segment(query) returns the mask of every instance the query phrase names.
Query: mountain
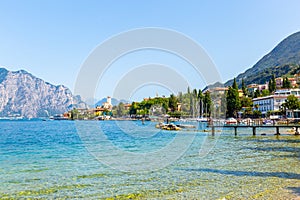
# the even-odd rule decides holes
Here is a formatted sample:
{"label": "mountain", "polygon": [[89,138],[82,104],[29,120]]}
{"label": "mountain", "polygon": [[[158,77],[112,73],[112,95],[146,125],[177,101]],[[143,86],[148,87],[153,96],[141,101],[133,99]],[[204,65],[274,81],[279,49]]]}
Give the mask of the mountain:
{"label": "mountain", "polygon": [[222,87],[220,88],[224,87],[224,84],[220,83],[221,82],[217,82],[215,83],[207,86],[201,91],[203,92],[209,89],[213,88]]}
{"label": "mountain", "polygon": [[[286,38],[277,45],[271,52],[266,55],[256,63],[253,67],[238,75],[236,79],[239,84],[241,84],[241,80],[244,79],[246,84],[255,83],[261,84],[266,82],[265,78],[257,79],[257,76],[265,77],[270,75],[270,73],[274,73],[278,76],[282,76],[287,72],[295,69],[291,68],[299,67],[300,63],[300,32],[296,32]],[[232,85],[233,80],[230,80],[225,83],[226,87]],[[278,71],[279,69],[279,73],[276,73]]]}
{"label": "mountain", "polygon": [[85,108],[87,105],[81,100],[80,96],[74,96],[68,88],[62,85],[55,86],[42,80],[23,70],[17,71],[9,71],[4,68],[0,68],[0,116],[20,115],[29,118],[36,117],[40,117],[62,113],[71,109],[74,107],[79,108]]}
{"label": "mountain", "polygon": [[[121,99],[123,100],[119,100],[115,98],[111,98],[111,104],[114,106],[118,105],[120,102],[124,103],[128,103],[128,101]],[[107,98],[104,98],[100,100],[94,105],[96,106],[100,106],[104,103],[107,102]]]}

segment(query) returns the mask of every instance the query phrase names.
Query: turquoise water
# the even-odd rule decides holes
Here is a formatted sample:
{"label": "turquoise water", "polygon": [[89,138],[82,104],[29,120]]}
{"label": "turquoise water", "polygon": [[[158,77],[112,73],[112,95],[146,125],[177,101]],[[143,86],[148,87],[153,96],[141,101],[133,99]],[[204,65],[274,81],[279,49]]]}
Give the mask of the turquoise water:
{"label": "turquoise water", "polygon": [[[40,199],[58,198],[62,199],[69,198],[102,199],[111,198],[128,199],[132,198],[145,199],[294,199],[300,196],[300,137],[284,134],[280,136],[273,136],[274,130],[258,130],[257,136],[252,136],[252,129],[239,130],[238,136],[234,136],[233,130],[223,130],[221,135],[213,137],[201,130],[206,128],[203,123],[196,132],[190,130],[177,132],[169,131],[161,131],[154,128],[155,124],[148,122],[143,126],[141,122],[85,121],[0,121],[0,199],[8,198],[19,199],[25,198]],[[140,156],[138,160],[127,159],[125,154],[117,155],[114,147],[121,152],[130,153]],[[167,154],[154,158],[149,155],[158,152],[168,146]],[[186,148],[179,145],[171,146],[177,140],[184,144],[189,144]],[[260,137],[260,133],[268,134]]]}

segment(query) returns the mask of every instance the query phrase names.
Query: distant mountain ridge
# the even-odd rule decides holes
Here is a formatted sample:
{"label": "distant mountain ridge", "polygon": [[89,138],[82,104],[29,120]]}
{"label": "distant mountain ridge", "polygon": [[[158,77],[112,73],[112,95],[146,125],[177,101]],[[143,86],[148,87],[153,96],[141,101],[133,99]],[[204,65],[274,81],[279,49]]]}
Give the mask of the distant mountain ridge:
{"label": "distant mountain ridge", "polygon": [[[266,55],[256,63],[253,67],[238,75],[236,79],[240,86],[243,78],[246,84],[255,83],[253,82],[260,84],[264,83],[265,79],[263,78],[257,80],[257,76],[265,77],[270,75],[275,72],[277,76],[281,76],[293,69],[291,68],[296,67],[300,65],[300,32],[296,32],[286,38],[277,45],[271,52]],[[230,80],[225,83],[225,86],[231,86],[234,80]],[[279,69],[279,73],[276,73],[278,71]]]}
{"label": "distant mountain ridge", "polygon": [[[130,102],[122,99],[123,100],[119,100],[115,98],[111,98],[111,103],[114,107],[115,106],[122,102],[123,103],[128,103]],[[107,98],[102,98],[102,99],[98,101],[95,105],[96,106],[100,106],[104,103],[107,102]]]}
{"label": "distant mountain ridge", "polygon": [[59,114],[68,111],[74,107],[79,108],[85,108],[88,106],[81,100],[80,96],[74,96],[68,88],[62,85],[56,86],[46,82],[41,79],[34,76],[26,71],[22,70],[16,71],[9,71],[4,68],[0,68],[0,117],[12,115],[16,115],[17,114],[28,118],[41,117],[47,116],[49,113],[50,115]]}

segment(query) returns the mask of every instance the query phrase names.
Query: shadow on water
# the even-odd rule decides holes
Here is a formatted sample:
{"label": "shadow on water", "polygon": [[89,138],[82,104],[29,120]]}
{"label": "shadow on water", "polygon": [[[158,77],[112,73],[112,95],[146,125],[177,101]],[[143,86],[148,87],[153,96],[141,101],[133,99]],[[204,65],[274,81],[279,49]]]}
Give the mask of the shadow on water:
{"label": "shadow on water", "polygon": [[249,140],[249,141],[261,143],[293,143],[297,144],[300,143],[300,140],[296,140],[282,139],[252,139],[254,140]]}
{"label": "shadow on water", "polygon": [[298,158],[300,158],[300,147],[291,147],[285,146],[287,147],[246,147],[246,149],[254,151],[258,151],[271,152],[280,152],[291,153],[288,155],[274,155],[272,156],[281,157]]}
{"label": "shadow on water", "polygon": [[[205,172],[221,174],[226,175],[240,176],[263,177],[273,177],[289,179],[295,179],[300,180],[300,174],[293,173],[277,172],[265,172],[247,171],[237,171],[229,170],[211,169],[206,168],[194,169],[186,169],[182,168],[184,169],[179,169],[177,170],[182,170],[190,172]],[[299,188],[298,189],[299,191]]]}
{"label": "shadow on water", "polygon": [[246,149],[257,151],[265,151],[269,152],[273,151],[280,152],[285,152],[296,153],[300,152],[300,147],[246,147]]}
{"label": "shadow on water", "polygon": [[290,190],[297,195],[299,195],[300,197],[300,187],[289,187],[286,189]]}

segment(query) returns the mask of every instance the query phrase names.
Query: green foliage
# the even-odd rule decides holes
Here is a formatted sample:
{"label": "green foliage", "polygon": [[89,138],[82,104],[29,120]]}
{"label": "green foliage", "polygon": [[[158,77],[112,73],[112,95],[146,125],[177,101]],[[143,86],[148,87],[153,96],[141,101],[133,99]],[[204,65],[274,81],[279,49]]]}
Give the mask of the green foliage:
{"label": "green foliage", "polygon": [[246,107],[243,111],[243,117],[245,118],[249,117],[253,117],[253,112],[252,107]]}
{"label": "green foliage", "polygon": [[199,107],[199,116],[203,117],[202,116],[202,114],[204,109],[202,108],[204,108],[203,104],[204,98],[204,96],[201,90],[199,89],[198,93]]}
{"label": "green foliage", "polygon": [[265,97],[263,96],[267,96],[270,95],[270,91],[265,89],[266,90],[262,90],[261,95],[261,96]]}
{"label": "green foliage", "polygon": [[[169,107],[169,98],[165,98],[159,97],[161,98],[150,98],[147,100],[143,100],[143,101],[139,103],[137,102],[133,102],[130,108],[129,113],[132,116],[136,115],[140,115],[144,116],[149,114],[150,110],[151,107],[155,105],[156,106],[162,107],[165,111],[168,111]],[[175,104],[176,102],[176,108],[177,106],[177,102],[175,101],[177,100],[173,99],[175,102],[172,103]]]}
{"label": "green foliage", "polygon": [[248,96],[248,92],[244,79],[242,79],[242,88],[243,94],[244,96]]}
{"label": "green foliage", "polygon": [[138,103],[134,102],[132,102],[129,112],[130,115],[136,115],[137,113],[138,107]]}
{"label": "green foliage", "polygon": [[241,99],[241,107],[251,107],[252,109],[253,104],[252,99],[248,97],[243,96]]}
{"label": "green foliage", "polygon": [[92,119],[96,116],[92,113],[88,112],[78,112],[80,111],[75,108],[73,108],[70,112],[70,119],[73,120],[79,120],[88,119]]}
{"label": "green foliage", "polygon": [[119,117],[123,116],[127,114],[127,110],[126,112],[124,104],[123,102],[120,102],[118,105],[113,108],[113,111],[114,109],[116,111],[115,115]]}
{"label": "green foliage", "polygon": [[212,101],[211,97],[210,92],[207,91],[204,96],[203,102],[204,106],[204,110],[207,115],[210,116],[211,114],[213,104]]}
{"label": "green foliage", "polygon": [[238,114],[237,113],[241,108],[241,104],[239,96],[239,94],[236,83],[235,78],[232,87],[229,87],[226,98],[227,106],[227,113],[226,113],[228,117],[234,117]]}
{"label": "green foliage", "polygon": [[71,120],[78,119],[79,111],[75,108],[74,107],[72,111],[71,109]]}
{"label": "green foliage", "polygon": [[276,89],[276,81],[275,76],[276,75],[272,74],[272,77],[269,82],[269,93],[273,93]]}
{"label": "green foliage", "polygon": [[300,103],[298,98],[294,95],[289,95],[287,98],[286,102],[282,104],[282,106],[290,110],[295,110],[300,108]]}
{"label": "green foliage", "polygon": [[197,98],[198,94],[197,93],[197,89],[193,89],[193,97],[196,98]]}
{"label": "green foliage", "polygon": [[171,94],[169,98],[169,105],[168,105],[172,112],[176,111],[177,109],[177,105],[178,101],[176,96],[173,94]]}
{"label": "green foliage", "polygon": [[[263,84],[270,81],[273,77],[274,75],[274,79],[275,81],[275,77],[290,76],[291,76],[300,72],[300,65],[298,64],[284,64],[282,65],[269,65],[268,68],[265,68],[258,72],[258,70],[254,71],[253,72],[252,68],[248,70],[243,74],[239,75],[238,78],[240,85],[242,84],[242,78],[244,78],[244,81],[246,85],[248,85],[252,83]],[[233,84],[233,80],[232,80],[225,83],[225,86],[229,86]],[[274,80],[275,86],[274,88],[276,88],[276,83]]]}
{"label": "green foliage", "polygon": [[259,90],[257,90],[259,89],[255,90],[254,94],[254,98],[257,98],[261,96],[261,94]]}
{"label": "green foliage", "polygon": [[257,118],[261,117],[262,114],[261,111],[257,110],[254,110],[253,113],[253,117]]}
{"label": "green foliage", "polygon": [[[151,114],[151,106],[165,109],[164,113],[168,113],[172,117],[197,117],[203,114],[206,116],[210,116],[214,107],[212,99],[211,93],[208,90],[204,95],[201,90],[193,89],[191,93],[189,87],[186,94],[180,92],[177,97],[172,93],[169,98],[150,98],[146,100],[139,102],[132,102],[129,112],[125,110],[124,103],[118,105],[113,108],[113,113],[117,116],[121,116],[129,113],[131,117],[144,116]],[[219,94],[212,97],[219,99],[223,98],[222,101],[223,104],[215,106],[217,110],[226,113],[226,100],[224,95],[219,97]],[[177,111],[178,102],[181,104],[181,110]]]}
{"label": "green foliage", "polygon": [[283,80],[283,86],[281,87],[286,88],[288,88],[286,89],[292,88],[291,82],[289,81],[287,77],[286,76]]}
{"label": "green foliage", "polygon": [[235,77],[232,85],[232,87],[233,89],[238,90],[238,86],[236,80],[236,79]]}
{"label": "green foliage", "polygon": [[170,117],[176,118],[180,118],[182,116],[182,112],[178,111],[173,111],[175,112],[171,112],[167,113],[171,116]]}

